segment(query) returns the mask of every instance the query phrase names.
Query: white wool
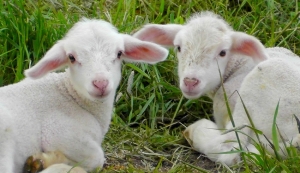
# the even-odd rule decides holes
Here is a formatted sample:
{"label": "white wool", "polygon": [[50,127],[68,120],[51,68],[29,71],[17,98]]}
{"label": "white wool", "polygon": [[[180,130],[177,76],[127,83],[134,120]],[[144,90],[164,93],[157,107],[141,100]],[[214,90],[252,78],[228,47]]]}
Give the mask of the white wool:
{"label": "white wool", "polygon": [[[0,169],[2,173],[21,173],[26,159],[33,154],[35,159],[42,159],[49,167],[46,171],[56,173],[62,167],[53,165],[62,157],[62,164],[72,164],[62,166],[66,168],[77,163],[86,171],[90,171],[98,167],[102,167],[105,160],[101,144],[103,139],[109,128],[116,90],[121,79],[121,66],[122,60],[137,62],[155,63],[164,60],[169,52],[164,48],[152,43],[141,41],[131,36],[118,33],[115,27],[105,21],[84,19],[74,25],[63,39],[59,40],[36,65],[25,71],[26,78],[21,82],[0,88]],[[52,72],[67,66],[66,72],[56,73]],[[50,154],[58,151],[61,155]],[[51,158],[52,162],[46,158]]]}
{"label": "white wool", "polygon": [[[198,121],[191,125],[185,130],[184,134],[187,139],[194,149],[207,155],[211,160],[224,163],[230,165],[237,163],[240,159],[238,154],[215,154],[233,150],[240,147],[237,143],[227,141],[236,141],[236,136],[234,132],[230,132],[222,135],[221,132],[225,129],[229,130],[233,128],[229,118],[222,87],[222,82],[229,100],[229,105],[237,128],[246,125],[250,125],[243,106],[237,92],[238,91],[246,106],[254,123],[256,128],[264,133],[270,141],[272,138],[272,126],[275,109],[278,102],[280,99],[279,112],[277,119],[277,124],[284,139],[280,144],[283,149],[278,152],[282,155],[287,154],[284,150],[284,143],[291,143],[297,147],[300,143],[300,137],[294,115],[300,118],[300,58],[285,48],[265,48],[258,39],[245,33],[234,31],[222,18],[211,12],[202,12],[191,17],[185,25],[161,25],[149,24],[134,34],[135,37],[144,40],[157,43],[166,46],[174,46],[177,50],[178,64],[179,86],[185,97],[192,99],[196,99],[205,94],[209,96],[213,101],[214,116],[216,123],[203,119]],[[254,133],[246,127],[241,130],[247,135],[239,134],[243,149],[247,148],[253,152],[257,152],[246,135],[256,139]],[[269,146],[268,141],[261,136],[261,139],[265,146]]]}
{"label": "white wool", "polygon": [[41,172],[42,173],[55,173],[53,172],[58,173],[87,173],[86,171],[79,167],[73,167],[68,165],[62,164],[56,164],[47,169]]}

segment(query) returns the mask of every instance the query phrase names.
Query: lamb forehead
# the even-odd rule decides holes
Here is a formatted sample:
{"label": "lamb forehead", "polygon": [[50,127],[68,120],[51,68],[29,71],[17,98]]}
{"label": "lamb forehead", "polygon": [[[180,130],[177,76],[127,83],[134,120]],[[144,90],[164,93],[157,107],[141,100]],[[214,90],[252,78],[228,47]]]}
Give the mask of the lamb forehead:
{"label": "lamb forehead", "polygon": [[203,11],[205,12],[197,13],[193,14],[187,21],[186,24],[197,22],[205,21],[209,23],[212,22],[213,24],[217,24],[219,28],[220,27],[224,29],[229,29],[229,30],[233,29],[231,27],[221,16],[209,11]]}
{"label": "lamb forehead", "polygon": [[65,38],[66,39],[78,40],[79,41],[88,40],[93,41],[93,39],[98,38],[96,39],[109,40],[116,39],[118,38],[113,38],[118,36],[118,32],[116,28],[114,26],[107,22],[102,20],[89,19],[83,18],[85,19],[82,19],[78,22],[70,29]]}
{"label": "lamb forehead", "polygon": [[68,43],[67,44],[75,50],[79,50],[89,52],[91,53],[95,51],[101,50],[105,52],[109,52],[114,51],[115,48],[119,48],[122,49],[121,45],[123,40],[115,27],[109,23],[101,20],[82,19],[81,21],[77,22],[67,34],[64,40]]}
{"label": "lamb forehead", "polygon": [[100,20],[83,18],[73,26],[70,30],[67,35],[72,36],[80,34],[84,34],[83,31],[103,31],[117,33],[117,29],[111,24],[110,23],[103,20]]}
{"label": "lamb forehead", "polygon": [[228,31],[229,33],[232,29],[225,21],[215,14],[214,14],[210,12],[203,12],[205,13],[194,14],[188,21],[186,25],[185,29],[182,33],[183,43],[186,46],[188,46],[188,49],[195,49],[199,50],[208,51],[219,45],[222,42],[227,39]]}

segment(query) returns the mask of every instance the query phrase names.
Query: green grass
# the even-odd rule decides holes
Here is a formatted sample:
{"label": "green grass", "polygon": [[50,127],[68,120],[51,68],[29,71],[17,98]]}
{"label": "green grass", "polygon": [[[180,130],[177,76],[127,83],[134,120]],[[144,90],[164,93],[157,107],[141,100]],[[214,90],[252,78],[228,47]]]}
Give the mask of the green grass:
{"label": "green grass", "polygon": [[[43,55],[57,40],[61,39],[68,29],[83,16],[93,18],[100,18],[111,22],[123,33],[132,33],[146,23],[174,23],[183,24],[188,17],[193,13],[205,10],[211,10],[221,15],[236,29],[258,37],[266,47],[281,46],[290,49],[300,56],[300,22],[299,13],[300,3],[296,0],[202,0],[80,0],[64,0],[60,1],[54,0],[45,1],[37,0],[7,0],[0,2],[0,86],[6,85],[23,80],[23,71],[40,59]],[[291,149],[289,158],[285,160],[278,159],[267,154],[262,150],[262,157],[254,154],[245,154],[245,158],[249,160],[250,169],[245,169],[244,165],[231,168],[213,164],[190,148],[181,135],[184,128],[200,118],[210,118],[212,114],[212,105],[211,100],[204,96],[196,100],[188,100],[183,97],[178,87],[177,66],[177,60],[171,49],[167,61],[155,65],[137,64],[124,64],[122,72],[123,78],[118,92],[123,94],[116,103],[111,127],[104,141],[103,146],[108,159],[106,167],[102,172],[205,172],[204,168],[209,172],[228,172],[232,171],[243,172],[282,172],[293,172],[297,171],[300,160],[295,150]],[[131,93],[127,93],[127,81],[131,71],[135,72]]]}

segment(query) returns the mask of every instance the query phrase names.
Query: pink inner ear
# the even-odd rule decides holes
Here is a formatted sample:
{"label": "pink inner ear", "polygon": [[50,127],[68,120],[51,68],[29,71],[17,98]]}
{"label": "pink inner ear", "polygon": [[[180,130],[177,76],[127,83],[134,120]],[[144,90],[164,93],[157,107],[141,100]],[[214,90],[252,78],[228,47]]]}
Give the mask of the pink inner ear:
{"label": "pink inner ear", "polygon": [[161,52],[157,51],[153,51],[147,48],[148,47],[141,46],[138,46],[134,47],[129,50],[127,50],[124,52],[126,56],[127,56],[134,60],[142,60],[151,61],[151,60],[155,61],[159,61],[161,56]]}
{"label": "pink inner ear", "polygon": [[163,31],[161,29],[155,28],[150,28],[150,29],[143,33],[139,36],[137,37],[141,40],[153,42],[161,45],[165,45],[170,46],[168,45],[173,45],[173,40],[169,38],[167,34]]}
{"label": "pink inner ear", "polygon": [[238,52],[246,55],[251,57],[256,61],[261,61],[266,59],[266,55],[264,54],[263,45],[261,48],[260,45],[256,45],[259,43],[257,43],[252,40],[243,40],[245,41],[241,42],[239,46],[235,47],[233,51],[237,51]]}
{"label": "pink inner ear", "polygon": [[41,62],[41,64],[35,68],[34,66],[31,70],[30,68],[29,71],[28,75],[33,78],[38,78],[44,75],[49,72],[54,70],[58,68],[63,64],[65,63],[65,60],[57,59],[53,59],[55,60],[50,60],[43,62]]}
{"label": "pink inner ear", "polygon": [[143,54],[149,52],[149,50],[147,48],[143,47],[136,47],[132,48],[130,50],[126,50],[125,52],[125,56],[126,55],[130,57],[135,60],[140,60],[141,58],[141,54],[143,57]]}
{"label": "pink inner ear", "polygon": [[249,40],[246,40],[242,42],[240,46],[236,47],[236,50],[235,51],[241,52],[246,55],[251,56],[255,55],[259,55],[259,53],[257,49],[255,49],[255,45],[256,46],[254,42]]}

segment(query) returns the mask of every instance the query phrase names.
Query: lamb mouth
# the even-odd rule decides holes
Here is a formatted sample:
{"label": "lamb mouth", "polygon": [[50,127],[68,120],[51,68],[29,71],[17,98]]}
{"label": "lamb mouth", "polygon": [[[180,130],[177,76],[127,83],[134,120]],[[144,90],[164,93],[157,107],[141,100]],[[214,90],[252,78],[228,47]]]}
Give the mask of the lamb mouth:
{"label": "lamb mouth", "polygon": [[101,93],[89,93],[92,98],[98,99],[102,99],[106,98],[109,94],[109,92],[105,92]]}
{"label": "lamb mouth", "polygon": [[189,92],[183,91],[184,96],[189,99],[196,99],[200,97],[201,95],[201,93],[199,92],[193,92],[187,91]]}

